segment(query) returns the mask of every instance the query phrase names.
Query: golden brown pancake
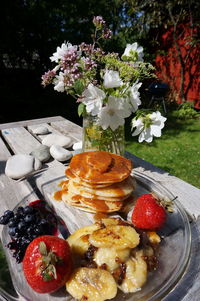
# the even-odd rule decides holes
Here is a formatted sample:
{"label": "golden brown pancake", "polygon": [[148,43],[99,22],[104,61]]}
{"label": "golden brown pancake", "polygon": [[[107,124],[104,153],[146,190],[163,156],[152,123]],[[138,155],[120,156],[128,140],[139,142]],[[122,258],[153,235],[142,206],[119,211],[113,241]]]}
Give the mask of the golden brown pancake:
{"label": "golden brown pancake", "polygon": [[76,155],[71,159],[70,165],[70,170],[72,174],[86,182],[88,182],[96,185],[99,184],[109,184],[123,181],[123,180],[129,176],[132,168],[132,164],[131,161],[121,156],[106,152],[102,151],[94,151],[90,152],[86,152],[80,153]]}
{"label": "golden brown pancake", "polygon": [[135,180],[131,177],[129,175],[129,177],[121,182],[115,183],[111,185],[104,187],[92,188],[83,186],[83,184],[80,184],[74,181],[74,179],[70,179],[69,182],[69,186],[72,190],[78,194],[84,195],[88,194],[102,197],[103,198],[117,198],[121,199],[125,197],[125,198],[131,193],[132,193],[135,187]]}
{"label": "golden brown pancake", "polygon": [[135,188],[135,180],[130,176],[132,167],[131,161],[123,157],[114,154],[101,151],[93,151],[75,155],[72,159],[69,166],[65,171],[67,178],[66,180],[60,183],[61,190],[54,194],[54,199],[63,201],[67,204],[71,206],[77,207],[82,210],[94,213],[107,213],[119,211],[130,203],[130,199],[132,199],[132,194]]}
{"label": "golden brown pancake", "polygon": [[123,202],[115,202],[96,199],[86,198],[80,195],[77,195],[70,192],[68,192],[64,194],[63,193],[62,200],[65,202],[70,205],[82,208],[88,209],[89,212],[107,212],[107,213],[111,212],[115,212],[120,210],[123,205]]}
{"label": "golden brown pancake", "polygon": [[93,188],[102,188],[110,185],[110,183],[104,184],[98,184],[86,182],[82,179],[74,175],[69,167],[65,170],[66,177],[70,179],[74,179],[72,180],[77,183],[86,187]]}

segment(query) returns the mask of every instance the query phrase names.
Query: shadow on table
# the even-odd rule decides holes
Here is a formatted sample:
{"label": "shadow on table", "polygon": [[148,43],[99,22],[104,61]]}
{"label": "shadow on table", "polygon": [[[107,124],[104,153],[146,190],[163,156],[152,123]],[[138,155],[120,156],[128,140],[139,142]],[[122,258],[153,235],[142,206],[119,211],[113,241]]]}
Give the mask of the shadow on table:
{"label": "shadow on table", "polygon": [[0,161],[0,175],[5,173],[5,171],[6,161]]}

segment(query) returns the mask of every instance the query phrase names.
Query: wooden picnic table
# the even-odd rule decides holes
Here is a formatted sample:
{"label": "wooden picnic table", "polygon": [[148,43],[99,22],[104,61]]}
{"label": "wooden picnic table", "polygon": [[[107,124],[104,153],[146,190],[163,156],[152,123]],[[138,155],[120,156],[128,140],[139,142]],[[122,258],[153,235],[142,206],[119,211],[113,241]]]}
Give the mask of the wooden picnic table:
{"label": "wooden picnic table", "polygon": [[[12,180],[5,175],[5,167],[7,159],[12,155],[21,153],[28,154],[41,144],[42,136],[33,134],[33,130],[38,126],[45,125],[52,133],[69,135],[74,143],[82,139],[82,128],[60,116],[45,118],[4,124],[0,124],[0,200],[1,204],[0,211],[1,216],[6,209],[12,209],[26,196],[33,190],[32,184],[26,179],[19,181]],[[183,206],[189,215],[191,223],[192,237],[192,246],[190,262],[187,271],[179,281],[174,289],[162,300],[169,301],[191,300],[194,301],[200,300],[200,254],[199,250],[200,240],[200,190],[193,186],[164,171],[144,160],[126,152],[125,156],[131,160],[135,169],[154,179],[165,187],[181,200]],[[65,170],[66,166],[62,163],[54,160],[45,163],[45,171],[38,177],[36,185],[39,190],[44,182],[50,181],[61,174]],[[1,234],[3,226],[0,226]]]}

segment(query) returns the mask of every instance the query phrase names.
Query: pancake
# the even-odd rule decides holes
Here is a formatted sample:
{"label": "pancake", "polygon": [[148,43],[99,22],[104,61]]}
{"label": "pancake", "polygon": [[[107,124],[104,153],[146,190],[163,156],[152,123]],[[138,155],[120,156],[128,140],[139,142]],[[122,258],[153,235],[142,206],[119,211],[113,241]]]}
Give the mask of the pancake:
{"label": "pancake", "polygon": [[[67,188],[69,192],[70,193],[77,194],[82,196],[86,198],[95,199],[106,201],[110,201],[115,202],[121,201],[128,197],[132,191],[127,195],[126,195],[119,197],[114,197],[104,196],[93,193],[87,192],[89,191],[84,190],[84,187],[80,186],[81,185],[76,186],[76,182],[75,184],[72,180],[70,180],[68,185]],[[98,192],[98,189],[94,190],[94,191]]]}
{"label": "pancake", "polygon": [[132,177],[128,177],[128,178],[121,182],[110,185],[105,187],[97,188],[92,188],[86,187],[78,183],[73,180],[69,180],[69,186],[71,190],[78,194],[80,194],[87,197],[87,195],[94,195],[97,197],[101,197],[104,199],[108,198],[113,198],[120,199],[125,198],[132,193],[135,188],[135,181]]}
{"label": "pancake", "polygon": [[110,184],[123,181],[125,179],[130,175],[132,167],[131,161],[121,156],[106,152],[102,151],[94,151],[90,152],[85,152],[77,154],[72,158],[69,166],[72,174],[79,178],[85,182],[92,184]]}
{"label": "pancake", "polygon": [[80,195],[78,195],[68,192],[66,192],[66,193],[62,195],[62,200],[68,204],[72,206],[83,208],[86,210],[84,211],[95,212],[106,212],[106,213],[119,211],[122,207],[123,206],[123,202],[122,201],[120,202],[108,201],[96,199],[86,198]]}
{"label": "pancake", "polygon": [[63,201],[68,205],[79,208],[81,210],[94,213],[108,213],[120,211],[127,206],[131,202],[132,204],[133,192],[135,189],[135,182],[134,177],[130,176],[132,167],[131,161],[123,157],[111,153],[100,151],[92,151],[75,155],[71,160],[69,167],[67,168],[65,172],[67,179],[59,184],[61,190],[54,193],[54,199]]}
{"label": "pancake", "polygon": [[65,174],[68,179],[73,179],[73,181],[77,183],[86,187],[93,188],[101,188],[105,187],[110,186],[110,183],[104,184],[99,184],[86,182],[82,179],[73,174],[70,168],[69,167],[65,170]]}

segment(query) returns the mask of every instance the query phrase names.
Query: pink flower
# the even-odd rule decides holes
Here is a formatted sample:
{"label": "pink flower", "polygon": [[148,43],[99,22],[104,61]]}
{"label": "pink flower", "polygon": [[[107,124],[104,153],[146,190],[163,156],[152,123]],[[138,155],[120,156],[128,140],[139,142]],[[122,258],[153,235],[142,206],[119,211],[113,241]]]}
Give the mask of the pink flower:
{"label": "pink flower", "polygon": [[57,73],[53,70],[50,70],[46,72],[44,73],[46,74],[42,75],[41,79],[42,77],[42,84],[44,87],[52,83],[55,75]]}

